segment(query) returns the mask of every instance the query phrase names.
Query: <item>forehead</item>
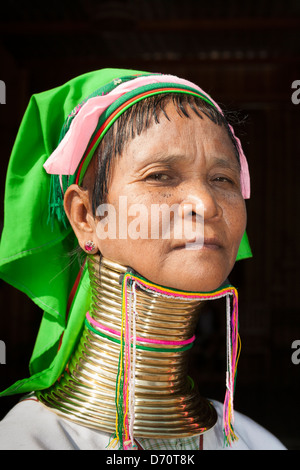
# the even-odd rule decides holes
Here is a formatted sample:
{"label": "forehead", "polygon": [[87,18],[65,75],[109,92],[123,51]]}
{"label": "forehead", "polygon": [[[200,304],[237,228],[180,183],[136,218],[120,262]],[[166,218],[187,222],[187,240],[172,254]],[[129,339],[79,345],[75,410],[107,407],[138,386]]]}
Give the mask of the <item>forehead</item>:
{"label": "forehead", "polygon": [[200,117],[192,111],[190,113],[188,117],[178,113],[173,103],[169,103],[165,109],[165,113],[161,115],[158,122],[152,121],[150,126],[145,129],[139,134],[128,140],[121,155],[134,164],[142,163],[147,164],[157,160],[165,160],[169,163],[174,163],[186,158],[192,159],[196,155],[200,155],[204,154],[208,157],[212,157],[230,161],[239,169],[239,163],[236,154],[235,148],[224,125],[213,122],[210,118],[203,114]]}

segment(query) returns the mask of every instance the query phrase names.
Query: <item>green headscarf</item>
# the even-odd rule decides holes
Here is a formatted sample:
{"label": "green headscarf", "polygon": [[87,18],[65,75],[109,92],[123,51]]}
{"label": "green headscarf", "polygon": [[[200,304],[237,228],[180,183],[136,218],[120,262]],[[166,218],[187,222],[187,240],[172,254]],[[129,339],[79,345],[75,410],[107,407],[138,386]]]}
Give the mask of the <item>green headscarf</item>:
{"label": "green headscarf", "polygon": [[[81,268],[78,260],[71,263],[69,254],[79,244],[70,226],[55,220],[51,229],[48,222],[49,198],[51,178],[42,167],[57,146],[65,120],[73,109],[85,98],[119,77],[144,73],[132,70],[105,69],[82,75],[57,88],[32,96],[20,127],[8,166],[5,195],[4,225],[0,248],[0,276],[5,281],[26,294],[44,311],[39,332],[29,366],[30,377],[19,381],[0,394],[9,395],[44,389],[52,385],[62,373],[70,355],[79,338],[90,301],[90,286],[86,267],[82,268],[81,277],[77,276]],[[237,260],[252,256],[247,237],[245,232],[238,253]],[[74,284],[76,288],[70,306],[68,303]]]}

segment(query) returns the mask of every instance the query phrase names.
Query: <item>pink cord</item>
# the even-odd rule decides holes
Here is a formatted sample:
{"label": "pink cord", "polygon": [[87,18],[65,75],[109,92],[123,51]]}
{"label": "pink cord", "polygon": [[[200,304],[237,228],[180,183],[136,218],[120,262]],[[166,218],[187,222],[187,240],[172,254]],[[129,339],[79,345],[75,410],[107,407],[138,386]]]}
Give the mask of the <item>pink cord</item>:
{"label": "pink cord", "polygon": [[[136,340],[139,342],[151,343],[155,344],[166,345],[172,345],[183,346],[189,344],[195,340],[195,336],[194,334],[191,338],[183,341],[167,341],[151,339],[146,339],[141,337],[137,337]],[[89,312],[87,312],[86,316],[88,320],[92,325],[102,329],[110,333],[115,335],[120,336],[120,332],[119,332],[108,327],[102,325],[92,318],[89,314]]]}

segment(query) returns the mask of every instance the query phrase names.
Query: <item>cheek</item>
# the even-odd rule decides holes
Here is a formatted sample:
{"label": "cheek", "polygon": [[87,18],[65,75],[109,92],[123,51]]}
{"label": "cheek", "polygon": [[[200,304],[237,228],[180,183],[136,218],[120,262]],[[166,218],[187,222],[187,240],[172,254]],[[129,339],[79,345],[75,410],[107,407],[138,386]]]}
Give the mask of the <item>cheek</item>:
{"label": "cheek", "polygon": [[158,240],[152,240],[150,245],[149,240],[138,239],[134,240],[127,238],[128,239],[102,240],[99,243],[99,248],[102,255],[106,258],[116,262],[124,266],[129,266],[144,276],[155,281],[160,271],[163,258],[160,243]]}
{"label": "cheek", "polygon": [[108,203],[115,208],[117,223],[117,231],[120,227],[121,237],[117,236],[117,238],[124,238],[125,231],[130,241],[139,240],[145,242],[150,239],[154,241],[162,235],[162,219],[163,215],[167,210],[176,200],[174,194],[169,191],[162,191],[155,188],[146,190],[132,185],[122,187],[119,191],[111,192],[108,197]]}
{"label": "cheek", "polygon": [[247,215],[245,203],[244,199],[240,199],[236,201],[235,200],[235,204],[230,204],[225,217],[226,222],[229,229],[231,240],[233,245],[238,247],[242,237],[246,229],[247,219]]}
{"label": "cheek", "polygon": [[132,265],[133,261],[138,259],[142,262],[146,262],[151,265],[155,259],[158,259],[162,249],[159,229],[160,223],[154,224],[151,215],[151,204],[146,196],[140,196],[135,198],[118,195],[115,199],[110,198],[107,207],[111,208],[110,217],[106,214],[98,224],[96,232],[98,240],[98,247],[103,256],[126,265],[128,264]]}

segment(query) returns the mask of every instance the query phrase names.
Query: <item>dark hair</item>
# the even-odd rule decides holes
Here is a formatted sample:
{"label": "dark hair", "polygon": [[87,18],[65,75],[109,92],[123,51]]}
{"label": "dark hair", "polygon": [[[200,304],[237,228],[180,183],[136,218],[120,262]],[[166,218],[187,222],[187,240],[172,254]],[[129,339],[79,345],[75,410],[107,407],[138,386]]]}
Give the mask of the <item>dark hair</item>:
{"label": "dark hair", "polygon": [[213,123],[219,126],[224,126],[233,144],[236,156],[239,162],[239,154],[236,142],[228,124],[227,120],[216,108],[205,101],[192,95],[182,94],[170,93],[151,96],[138,102],[124,112],[109,129],[100,143],[94,155],[96,172],[92,197],[92,206],[94,217],[99,204],[104,203],[108,190],[112,164],[116,157],[121,154],[127,142],[139,135],[150,126],[154,122],[159,124],[159,118],[162,114],[169,120],[166,111],[166,105],[173,101],[176,110],[181,117],[190,118],[189,110],[192,110],[201,120],[205,114]]}

